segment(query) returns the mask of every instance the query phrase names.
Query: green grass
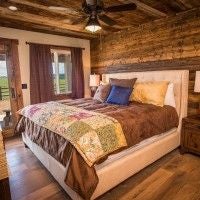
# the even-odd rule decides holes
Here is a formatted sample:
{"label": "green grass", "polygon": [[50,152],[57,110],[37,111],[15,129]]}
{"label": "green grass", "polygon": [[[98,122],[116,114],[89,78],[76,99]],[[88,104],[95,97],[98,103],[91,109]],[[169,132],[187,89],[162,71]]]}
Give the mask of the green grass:
{"label": "green grass", "polygon": [[0,77],[0,87],[8,87],[8,78],[3,76],[4,77]]}
{"label": "green grass", "polygon": [[[66,93],[67,83],[65,81],[65,76],[62,74],[61,73],[59,78],[60,90],[61,93]],[[56,88],[55,79],[54,80],[54,90],[56,93]]]}
{"label": "green grass", "polygon": [[[60,81],[59,79],[60,85],[60,91],[61,93],[65,93],[66,91],[67,86],[65,82],[65,78],[64,75],[60,75]],[[2,88],[6,88],[10,87],[8,85],[8,81],[7,77],[0,77],[0,87]],[[5,99],[8,99],[9,98],[8,94],[9,96],[9,90],[2,89],[3,94],[2,92],[3,100]],[[54,89],[56,92],[56,88],[54,83]]]}
{"label": "green grass", "polygon": [[[9,98],[8,94],[9,96],[9,90],[8,90],[9,87],[8,82],[8,78],[6,77],[0,77],[0,87],[3,89],[1,89],[3,100],[7,99]],[[6,87],[7,89],[5,89]]]}
{"label": "green grass", "polygon": [[60,86],[60,90],[61,92],[65,92],[66,90],[66,85],[65,87],[66,82],[65,84],[65,79],[59,79]]}

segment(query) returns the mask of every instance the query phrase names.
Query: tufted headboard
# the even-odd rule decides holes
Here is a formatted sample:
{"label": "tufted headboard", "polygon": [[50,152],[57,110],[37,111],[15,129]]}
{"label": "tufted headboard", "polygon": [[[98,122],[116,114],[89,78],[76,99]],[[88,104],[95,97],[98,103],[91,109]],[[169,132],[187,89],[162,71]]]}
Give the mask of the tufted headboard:
{"label": "tufted headboard", "polygon": [[117,73],[111,74],[103,74],[102,76],[102,80],[106,82],[109,82],[109,78],[128,79],[133,78],[137,78],[138,83],[139,82],[152,81],[168,81],[174,83],[174,89],[176,105],[177,112],[179,116],[180,120],[184,117],[187,116],[188,92],[189,72],[188,70],[172,70],[168,71],[156,71],[136,72]]}

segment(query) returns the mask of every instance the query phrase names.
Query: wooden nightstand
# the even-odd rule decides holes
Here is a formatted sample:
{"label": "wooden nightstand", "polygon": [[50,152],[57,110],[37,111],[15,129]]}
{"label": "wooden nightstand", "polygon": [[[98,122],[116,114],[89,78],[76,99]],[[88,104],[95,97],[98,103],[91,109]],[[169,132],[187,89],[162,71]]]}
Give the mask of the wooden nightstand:
{"label": "wooden nightstand", "polygon": [[194,153],[200,155],[200,115],[195,115],[191,116],[188,117],[184,118],[183,117],[182,125],[181,142],[181,153],[188,153],[186,152]]}
{"label": "wooden nightstand", "polygon": [[3,138],[8,138],[14,136],[14,127],[9,127],[9,128],[1,130],[0,131],[2,132]]}
{"label": "wooden nightstand", "polygon": [[11,197],[9,184],[8,171],[7,166],[6,155],[4,145],[3,137],[0,129],[0,199],[3,200],[11,200]]}

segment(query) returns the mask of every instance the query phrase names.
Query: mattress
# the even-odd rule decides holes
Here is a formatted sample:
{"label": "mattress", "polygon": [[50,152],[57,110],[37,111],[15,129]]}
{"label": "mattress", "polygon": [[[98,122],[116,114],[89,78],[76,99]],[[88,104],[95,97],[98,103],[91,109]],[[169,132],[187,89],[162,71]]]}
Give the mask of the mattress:
{"label": "mattress", "polygon": [[144,140],[141,142],[127,149],[121,151],[121,152],[114,154],[111,155],[103,162],[101,164],[95,165],[95,168],[97,171],[118,160],[131,154],[136,151],[140,150],[140,149],[144,148],[144,147],[156,142],[174,133],[177,131],[177,128],[174,128],[168,131]]}

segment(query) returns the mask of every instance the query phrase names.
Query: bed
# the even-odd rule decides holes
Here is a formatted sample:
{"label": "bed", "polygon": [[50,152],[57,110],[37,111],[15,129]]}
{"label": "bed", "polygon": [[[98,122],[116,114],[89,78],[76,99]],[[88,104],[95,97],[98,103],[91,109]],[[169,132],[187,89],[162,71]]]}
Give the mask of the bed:
{"label": "bed", "polygon": [[[94,199],[120,183],[155,161],[164,155],[176,148],[180,145],[180,135],[181,121],[187,114],[188,81],[189,72],[185,70],[176,70],[172,71],[162,71],[140,72],[119,73],[111,74],[103,74],[103,80],[107,81],[111,78],[117,78],[121,79],[126,78],[136,78],[140,81],[161,81],[165,80],[174,83],[175,96],[176,104],[176,109],[178,114],[179,120],[179,126],[161,134],[153,136],[133,146],[118,153],[111,155],[103,162],[95,166],[96,171],[99,181],[95,190],[91,198]],[[80,196],[65,184],[63,176],[66,172],[66,168],[55,159],[47,153],[39,146],[23,134],[22,134],[24,143],[28,146],[59,183],[72,199],[82,199]],[[127,169],[122,172],[121,171],[122,168]]]}

